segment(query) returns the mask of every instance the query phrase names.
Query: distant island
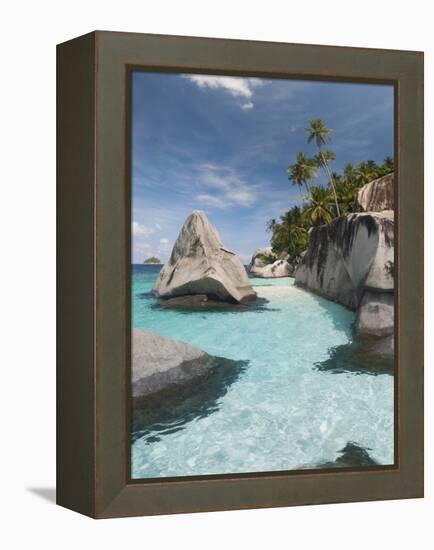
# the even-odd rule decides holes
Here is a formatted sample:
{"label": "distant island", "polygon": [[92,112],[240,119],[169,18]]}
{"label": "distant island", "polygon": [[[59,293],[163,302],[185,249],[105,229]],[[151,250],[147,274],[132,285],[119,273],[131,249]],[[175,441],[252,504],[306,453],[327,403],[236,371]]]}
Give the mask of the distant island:
{"label": "distant island", "polygon": [[148,259],[144,260],[144,264],[161,264],[161,262],[159,258],[153,257],[149,257]]}

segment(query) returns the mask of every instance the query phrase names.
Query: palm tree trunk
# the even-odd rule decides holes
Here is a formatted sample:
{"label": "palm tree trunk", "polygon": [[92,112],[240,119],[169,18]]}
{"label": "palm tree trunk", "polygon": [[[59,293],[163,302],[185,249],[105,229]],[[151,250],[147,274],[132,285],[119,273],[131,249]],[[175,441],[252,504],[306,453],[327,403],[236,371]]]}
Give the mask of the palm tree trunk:
{"label": "palm tree trunk", "polygon": [[320,151],[320,155],[329,180],[329,182],[332,188],[333,193],[338,216],[341,216],[338,202],[336,190],[334,179],[332,174],[321,150]]}

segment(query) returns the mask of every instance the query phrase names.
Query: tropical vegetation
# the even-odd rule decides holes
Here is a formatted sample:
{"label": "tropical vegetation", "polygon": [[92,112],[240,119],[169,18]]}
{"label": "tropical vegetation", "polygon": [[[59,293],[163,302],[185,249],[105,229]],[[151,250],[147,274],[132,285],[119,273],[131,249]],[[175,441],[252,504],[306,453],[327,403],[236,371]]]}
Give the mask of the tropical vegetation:
{"label": "tropical vegetation", "polygon": [[[277,219],[271,219],[268,223],[267,228],[271,233],[271,243],[274,254],[288,253],[291,261],[297,261],[308,245],[308,231],[312,226],[328,224],[336,217],[358,211],[357,195],[362,186],[373,180],[393,172],[395,163],[391,157],[387,157],[381,165],[372,160],[362,161],[355,165],[347,164],[341,173],[334,172],[331,167],[336,158],[335,152],[324,147],[329,142],[332,130],[328,128],[322,119],[311,119],[307,130],[307,143],[315,143],[318,153],[310,157],[306,152],[297,152],[295,164],[289,165],[287,171],[289,181],[305,193],[301,196],[302,205],[295,205]],[[326,174],[327,186],[313,184],[320,170]]]}

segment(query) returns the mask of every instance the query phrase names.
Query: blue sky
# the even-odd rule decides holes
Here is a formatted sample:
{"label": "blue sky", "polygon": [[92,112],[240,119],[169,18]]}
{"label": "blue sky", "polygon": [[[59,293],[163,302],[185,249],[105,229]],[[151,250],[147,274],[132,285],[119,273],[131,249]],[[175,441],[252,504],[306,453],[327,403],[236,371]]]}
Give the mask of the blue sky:
{"label": "blue sky", "polygon": [[[377,85],[175,74],[137,71],[133,73],[132,102],[132,263],[142,263],[147,256],[156,255],[164,262],[168,259],[173,244],[186,217],[194,210],[202,209],[217,228],[224,244],[239,254],[245,264],[257,247],[269,245],[270,234],[266,232],[266,223],[301,201],[301,191],[288,181],[286,169],[299,151],[314,155],[316,147],[307,144],[305,129],[310,118],[322,118],[333,131],[328,146],[337,156],[333,169],[339,172],[345,164],[371,159],[381,163],[386,156],[393,156],[393,87]],[[326,184],[325,177],[320,173],[316,184]]]}

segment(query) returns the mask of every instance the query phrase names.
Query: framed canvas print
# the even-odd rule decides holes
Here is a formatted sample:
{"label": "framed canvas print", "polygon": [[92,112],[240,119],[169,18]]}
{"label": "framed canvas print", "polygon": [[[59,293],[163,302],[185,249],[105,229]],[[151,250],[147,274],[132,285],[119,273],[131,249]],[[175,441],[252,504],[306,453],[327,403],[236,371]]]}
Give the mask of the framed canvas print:
{"label": "framed canvas print", "polygon": [[58,45],[58,503],[95,518],[417,497],[423,496],[423,53],[107,32],[99,31]]}

